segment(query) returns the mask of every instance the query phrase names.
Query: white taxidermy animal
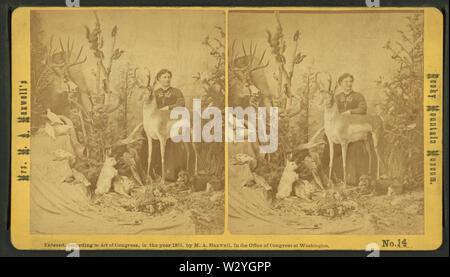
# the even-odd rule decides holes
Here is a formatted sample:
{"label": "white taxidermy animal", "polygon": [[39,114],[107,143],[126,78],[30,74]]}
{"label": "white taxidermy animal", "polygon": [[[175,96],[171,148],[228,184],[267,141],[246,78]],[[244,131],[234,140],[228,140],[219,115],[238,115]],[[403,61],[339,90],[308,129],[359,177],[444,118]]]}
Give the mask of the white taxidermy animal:
{"label": "white taxidermy animal", "polygon": [[59,116],[54,113],[48,108],[47,111],[47,117],[51,122],[53,124],[61,124],[63,125],[64,123]]}
{"label": "white taxidermy animal", "polygon": [[283,172],[278,186],[278,190],[276,196],[276,198],[281,199],[285,198],[291,195],[293,187],[293,183],[297,180],[298,180],[298,175],[295,171],[298,167],[296,163],[294,161],[290,161],[288,160],[286,164],[286,166]]}
{"label": "white taxidermy animal", "polygon": [[116,161],[114,157],[111,157],[107,156],[104,163],[99,176],[98,178],[97,185],[95,190],[95,194],[101,195],[106,193],[110,190],[111,186],[111,182],[113,178],[117,175],[117,170],[113,167],[116,165]]}

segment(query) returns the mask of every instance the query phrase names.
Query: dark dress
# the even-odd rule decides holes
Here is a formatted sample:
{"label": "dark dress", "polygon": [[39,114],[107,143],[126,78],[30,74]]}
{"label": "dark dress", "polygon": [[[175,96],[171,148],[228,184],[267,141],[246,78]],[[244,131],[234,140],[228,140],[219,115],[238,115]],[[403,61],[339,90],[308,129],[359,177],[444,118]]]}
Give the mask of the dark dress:
{"label": "dark dress", "polygon": [[[363,141],[359,141],[348,144],[347,161],[347,165],[346,169],[347,173],[347,185],[357,185],[359,181],[360,176],[368,173],[368,168],[369,164],[368,159],[368,154],[366,151],[365,146]],[[337,104],[339,112],[342,113],[349,110],[353,114],[367,114],[367,105],[364,96],[357,92],[353,91],[346,95],[343,92],[336,95],[335,100]],[[343,168],[341,146],[336,144],[334,146],[333,177],[334,176],[338,179],[343,180]],[[329,165],[329,147],[326,148],[323,161],[325,165]]]}
{"label": "dark dress", "polygon": [[[165,153],[165,162],[166,180],[173,181],[177,179],[177,175],[180,170],[184,170],[186,167],[186,155],[184,146],[180,143],[175,143],[170,139],[168,139],[166,144]],[[165,90],[161,88],[154,91],[156,98],[158,110],[167,107],[171,110],[176,107],[185,107],[185,100],[181,91],[176,88],[170,87]],[[160,144],[158,140],[152,140],[152,159],[150,172],[153,177],[153,170],[159,175],[161,176],[161,159]],[[143,167],[146,171],[147,165],[148,148],[146,143],[143,143],[142,158]]]}
{"label": "dark dress", "polygon": [[169,87],[169,88],[165,90],[161,88],[155,90],[155,94],[158,108],[160,109],[165,107],[168,106],[169,110],[173,109],[175,107],[183,107],[185,106],[185,102],[184,97],[182,93],[179,89],[171,87]]}

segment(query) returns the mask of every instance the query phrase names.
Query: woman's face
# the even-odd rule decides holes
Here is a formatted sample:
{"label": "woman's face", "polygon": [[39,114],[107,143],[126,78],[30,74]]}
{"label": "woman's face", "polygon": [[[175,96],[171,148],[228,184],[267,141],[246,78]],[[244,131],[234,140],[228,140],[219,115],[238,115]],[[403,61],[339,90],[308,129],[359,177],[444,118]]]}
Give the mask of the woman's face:
{"label": "woman's face", "polygon": [[353,79],[350,77],[346,77],[348,78],[343,79],[341,83],[342,88],[343,86],[344,91],[351,91],[352,89]]}
{"label": "woman's face", "polygon": [[158,80],[159,80],[160,84],[164,87],[169,87],[171,82],[171,77],[170,73],[165,73],[161,75]]}

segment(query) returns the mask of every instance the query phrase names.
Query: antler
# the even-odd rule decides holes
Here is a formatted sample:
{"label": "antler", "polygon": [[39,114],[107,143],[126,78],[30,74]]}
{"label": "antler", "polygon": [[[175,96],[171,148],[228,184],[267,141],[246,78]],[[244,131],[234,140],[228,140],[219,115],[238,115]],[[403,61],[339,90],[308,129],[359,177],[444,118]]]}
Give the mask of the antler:
{"label": "antler", "polygon": [[156,83],[156,78],[154,79],[152,85],[151,82],[151,72],[146,66],[145,69],[147,72],[146,76],[147,78],[147,82],[146,87],[150,90],[151,90],[155,87]]}
{"label": "antler", "polygon": [[60,67],[64,65],[65,63],[64,61],[60,62],[55,62],[55,54],[57,54],[56,49],[54,51],[52,46],[53,42],[53,35],[50,39],[49,45],[49,49],[48,49],[45,61],[45,64],[52,69],[55,69],[55,67]]}
{"label": "antler", "polygon": [[[240,55],[235,54],[235,48],[236,40],[234,40],[230,49],[230,70],[237,74],[235,75],[239,78],[239,73],[243,73],[247,75],[254,71],[267,67],[269,65],[269,61],[263,65],[263,62],[266,50],[264,50],[257,64],[253,64],[256,57],[257,49],[257,44],[253,45],[251,40],[250,43],[249,50],[245,48],[244,42],[241,42],[243,55],[239,56]],[[241,64],[238,65],[237,63],[243,63],[243,65]],[[247,51],[248,50],[248,54]]]}
{"label": "antler", "polygon": [[[64,60],[65,60],[64,64],[70,67],[86,62],[87,58],[87,56],[85,56],[83,60],[79,60],[83,49],[83,46],[81,46],[75,61],[71,62],[70,59],[71,58],[74,47],[74,42],[73,40],[71,45],[70,42],[70,37],[68,37],[66,45],[66,49],[65,49],[61,40],[62,39],[59,39],[60,49],[61,54],[64,56]],[[50,43],[50,50],[51,48],[51,41]],[[61,64],[58,65],[62,65],[62,62]]]}
{"label": "antler", "polygon": [[[140,88],[145,88],[149,90],[151,92],[155,86],[157,81],[155,77],[152,84],[151,80],[151,72],[146,66],[145,69],[147,73],[145,74],[146,80],[145,84],[139,76],[138,78],[138,74],[137,72],[139,69],[137,66],[134,70],[133,76],[132,77],[134,80],[135,85],[136,85]],[[140,74],[142,78],[142,73]]]}
{"label": "antler", "polygon": [[83,48],[83,46],[81,46],[81,47],[76,58],[74,62],[68,65],[69,67],[80,64],[86,62],[87,58],[87,56],[85,56],[83,60],[79,61],[79,59],[81,55]]}
{"label": "antler", "polygon": [[322,80],[318,80],[318,75],[321,74],[326,74],[327,76],[326,82],[328,83],[328,88],[325,90],[330,93],[331,93],[332,79],[331,74],[328,72],[325,73],[321,72],[316,72],[314,79],[315,79],[316,83],[321,83],[319,84],[319,88],[321,91],[323,87],[321,81]]}

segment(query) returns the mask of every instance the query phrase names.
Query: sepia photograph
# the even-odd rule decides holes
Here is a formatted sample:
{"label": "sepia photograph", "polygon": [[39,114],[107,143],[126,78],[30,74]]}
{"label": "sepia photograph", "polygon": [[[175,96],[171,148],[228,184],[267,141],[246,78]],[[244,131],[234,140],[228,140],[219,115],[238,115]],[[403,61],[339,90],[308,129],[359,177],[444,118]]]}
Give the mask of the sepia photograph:
{"label": "sepia photograph", "polygon": [[[238,118],[248,129],[248,141],[244,143],[230,142],[228,156],[229,229],[232,234],[413,234],[424,234],[424,18],[423,11],[389,11],[309,10],[305,11],[285,10],[234,10],[229,13],[228,60],[229,106],[253,107]],[[278,133],[278,141],[270,151],[260,151],[268,142],[259,138],[249,140],[254,125],[267,125],[266,132]],[[278,114],[277,125],[265,121],[270,110]],[[263,122],[247,114],[267,110]]]}
{"label": "sepia photograph", "polygon": [[225,108],[225,12],[220,10],[145,9],[97,10],[34,10],[30,12],[31,91],[31,122],[30,233],[38,234],[222,234],[224,230],[225,204],[225,144],[221,141],[208,142],[189,139],[174,143],[171,130],[178,121],[171,110],[180,109],[187,114],[186,123],[190,124],[194,107],[216,107],[219,112]]}
{"label": "sepia photograph", "polygon": [[443,29],[444,19],[441,12],[433,7],[374,8],[356,7],[121,7],[93,7],[19,7],[11,13],[11,114],[6,118],[11,124],[10,195],[10,241],[14,248],[26,250],[65,250],[68,256],[77,255],[77,250],[149,250],[197,252],[231,250],[236,252],[286,250],[303,254],[338,250],[359,251],[366,256],[375,256],[384,251],[434,250],[445,241],[445,186],[442,165],[445,160],[444,126]]}

